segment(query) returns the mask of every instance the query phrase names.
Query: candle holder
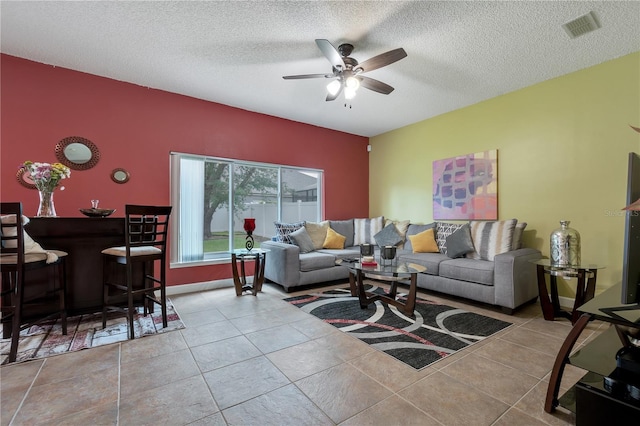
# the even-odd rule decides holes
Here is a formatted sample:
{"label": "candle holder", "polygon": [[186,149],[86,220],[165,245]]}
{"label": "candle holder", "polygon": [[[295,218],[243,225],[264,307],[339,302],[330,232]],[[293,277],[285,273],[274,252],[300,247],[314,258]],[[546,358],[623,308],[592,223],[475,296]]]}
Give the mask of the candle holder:
{"label": "candle holder", "polygon": [[360,263],[370,263],[374,262],[374,246],[371,244],[361,244],[360,247]]}
{"label": "candle holder", "polygon": [[396,246],[384,246],[380,248],[380,264],[383,266],[394,266],[396,263]]}
{"label": "candle holder", "polygon": [[255,223],[255,218],[245,218],[244,221],[244,229],[247,233],[245,246],[247,250],[247,251],[251,251],[253,249],[254,245],[254,239],[252,235],[253,231],[254,231],[256,226]]}

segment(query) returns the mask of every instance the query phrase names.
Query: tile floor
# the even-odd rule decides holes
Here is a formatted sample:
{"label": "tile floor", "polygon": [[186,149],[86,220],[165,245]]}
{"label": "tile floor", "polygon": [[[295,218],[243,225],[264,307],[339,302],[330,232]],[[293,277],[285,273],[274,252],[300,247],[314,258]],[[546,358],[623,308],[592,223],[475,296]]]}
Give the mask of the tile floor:
{"label": "tile floor", "polygon": [[[171,297],[187,329],[0,368],[1,390],[0,425],[130,425],[153,424],[180,425],[340,425],[559,425],[576,423],[574,416],[560,409],[551,416],[542,410],[550,371],[557,351],[570,328],[568,320],[543,321],[538,304],[528,305],[510,317],[497,310],[421,292],[419,296],[516,323],[498,334],[418,371],[284,302],[282,298],[311,291],[286,294],[277,285],[265,284],[261,295],[236,297],[232,287]],[[591,339],[605,328],[606,324],[595,322],[582,334],[579,345]],[[581,377],[582,371],[569,365],[562,384],[565,389]]]}

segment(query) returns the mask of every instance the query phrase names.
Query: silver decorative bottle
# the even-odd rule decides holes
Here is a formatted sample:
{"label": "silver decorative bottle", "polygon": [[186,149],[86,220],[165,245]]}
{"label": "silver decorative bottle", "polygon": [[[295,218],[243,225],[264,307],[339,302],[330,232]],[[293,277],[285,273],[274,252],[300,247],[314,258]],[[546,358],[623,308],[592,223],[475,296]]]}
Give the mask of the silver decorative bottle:
{"label": "silver decorative bottle", "polygon": [[561,227],[552,232],[550,238],[550,252],[552,265],[557,266],[577,266],[581,264],[581,258],[580,235],[576,230],[569,227],[570,221],[562,220],[560,223]]}

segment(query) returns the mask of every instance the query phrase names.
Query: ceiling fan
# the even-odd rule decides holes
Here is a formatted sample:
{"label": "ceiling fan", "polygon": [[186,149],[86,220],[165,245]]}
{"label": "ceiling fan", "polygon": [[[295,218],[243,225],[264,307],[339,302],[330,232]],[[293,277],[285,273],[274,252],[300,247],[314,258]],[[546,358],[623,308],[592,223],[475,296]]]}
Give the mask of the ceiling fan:
{"label": "ceiling fan", "polygon": [[326,78],[335,80],[328,84],[326,101],[334,101],[343,91],[346,99],[352,99],[355,95],[357,89],[361,86],[365,88],[385,95],[390,93],[395,89],[387,84],[369,77],[362,76],[361,74],[389,65],[407,56],[403,48],[395,49],[373,57],[361,63],[349,56],[355,47],[348,43],[340,44],[337,49],[326,39],[315,39],[316,44],[332,65],[332,73],[283,76],[284,80],[295,79]]}

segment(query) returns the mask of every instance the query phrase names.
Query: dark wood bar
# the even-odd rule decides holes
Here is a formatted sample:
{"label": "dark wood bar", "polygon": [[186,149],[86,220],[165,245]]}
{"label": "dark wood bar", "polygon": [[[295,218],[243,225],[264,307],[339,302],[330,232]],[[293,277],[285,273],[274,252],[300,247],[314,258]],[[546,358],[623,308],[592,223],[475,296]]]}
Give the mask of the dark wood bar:
{"label": "dark wood bar", "polygon": [[56,249],[66,251],[69,255],[66,260],[67,294],[67,307],[70,315],[100,311],[102,306],[102,290],[103,265],[101,250],[113,246],[120,246],[125,244],[125,218],[31,218],[25,229],[29,235],[45,249]]}

